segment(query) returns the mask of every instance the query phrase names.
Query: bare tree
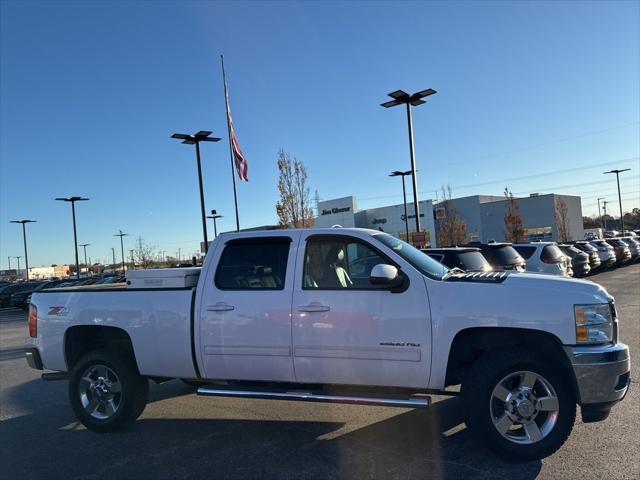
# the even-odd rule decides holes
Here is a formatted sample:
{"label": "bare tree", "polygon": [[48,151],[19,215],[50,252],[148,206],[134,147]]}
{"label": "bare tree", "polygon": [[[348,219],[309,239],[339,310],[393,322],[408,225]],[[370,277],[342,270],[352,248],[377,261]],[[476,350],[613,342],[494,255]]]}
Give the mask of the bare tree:
{"label": "bare tree", "polygon": [[466,223],[459,217],[451,199],[452,197],[452,190],[449,184],[446,188],[442,186],[443,201],[439,203],[437,208],[440,210],[439,217],[439,227],[436,235],[438,247],[442,247],[462,245],[467,243]]}
{"label": "bare tree", "polygon": [[314,221],[312,210],[310,205],[309,190],[307,183],[308,176],[306,168],[302,162],[290,156],[284,149],[279,149],[277,162],[279,173],[278,189],[280,194],[280,199],[276,205],[276,210],[279,220],[279,225],[283,228],[301,228],[313,226]]}
{"label": "bare tree", "polygon": [[558,235],[558,242],[566,242],[570,240],[570,232],[568,211],[568,207],[565,200],[561,198],[557,198],[555,206],[555,216],[556,224]]}
{"label": "bare tree", "polygon": [[504,218],[504,225],[505,237],[508,242],[521,242],[526,241],[526,232],[523,226],[522,218],[518,206],[517,200],[509,189],[505,186],[504,194],[506,201],[507,199],[506,212]]}
{"label": "bare tree", "polygon": [[139,236],[136,242],[136,247],[133,251],[133,256],[135,264],[141,266],[144,270],[153,266],[157,263],[159,256],[156,250],[156,247],[148,244]]}

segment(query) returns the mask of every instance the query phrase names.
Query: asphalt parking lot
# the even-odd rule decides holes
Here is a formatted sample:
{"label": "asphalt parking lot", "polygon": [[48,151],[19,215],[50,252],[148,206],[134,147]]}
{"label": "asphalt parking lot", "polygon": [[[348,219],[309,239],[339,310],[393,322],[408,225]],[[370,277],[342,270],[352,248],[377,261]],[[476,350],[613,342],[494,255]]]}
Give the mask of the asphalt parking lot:
{"label": "asphalt parking lot", "polygon": [[315,404],[262,400],[227,399],[196,397],[192,389],[178,381],[151,386],[149,404],[140,419],[127,431],[111,434],[98,434],[88,431],[76,421],[67,400],[67,381],[45,382],[40,379],[40,372],[30,369],[23,358],[22,348],[28,341],[25,312],[9,309],[0,310],[0,476],[9,479],[63,479],[134,478],[144,479],[221,478],[269,479],[310,478],[385,478],[504,478],[508,479],[553,478],[640,478],[640,394],[638,389],[640,340],[640,263],[589,277],[593,281],[600,283],[615,297],[620,318],[620,338],[632,349],[632,385],[628,396],[603,423],[584,424],[578,419],[571,436],[563,448],[549,459],[526,463],[506,463],[480,446],[465,429],[458,399],[437,396],[435,406],[426,410]]}

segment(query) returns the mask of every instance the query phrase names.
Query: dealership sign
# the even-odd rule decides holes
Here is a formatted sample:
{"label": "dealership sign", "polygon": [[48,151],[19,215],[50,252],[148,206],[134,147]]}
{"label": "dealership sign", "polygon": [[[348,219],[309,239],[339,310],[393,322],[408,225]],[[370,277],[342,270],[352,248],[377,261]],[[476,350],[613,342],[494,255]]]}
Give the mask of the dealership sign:
{"label": "dealership sign", "polygon": [[351,210],[351,207],[345,207],[341,208],[336,207],[329,209],[323,209],[321,213],[321,215],[326,215],[340,213],[347,212]]}

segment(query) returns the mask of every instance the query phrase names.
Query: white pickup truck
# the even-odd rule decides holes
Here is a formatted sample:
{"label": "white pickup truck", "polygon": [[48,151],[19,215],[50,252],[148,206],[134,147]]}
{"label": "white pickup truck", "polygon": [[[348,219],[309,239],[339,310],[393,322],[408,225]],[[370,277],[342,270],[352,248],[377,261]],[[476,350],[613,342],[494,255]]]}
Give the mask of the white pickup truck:
{"label": "white pickup truck", "polygon": [[[448,269],[415,248],[387,234],[371,230],[342,228],[253,232],[221,235],[212,245],[202,269],[173,269],[132,272],[124,289],[78,288],[34,292],[29,317],[30,346],[25,353],[31,367],[56,371],[42,377],[68,378],[71,405],[80,422],[94,431],[111,431],[137,419],[146,405],[149,379],[160,382],[174,377],[199,384],[199,395],[356,403],[416,408],[429,406],[430,394],[460,395],[467,425],[484,443],[514,459],[542,458],[556,451],[570,435],[579,403],[584,422],[604,420],[615,403],[623,399],[629,386],[630,361],[628,347],[618,341],[618,321],[613,299],[603,288],[592,282],[533,274],[499,272],[469,273]],[[179,285],[166,285],[177,275]]]}

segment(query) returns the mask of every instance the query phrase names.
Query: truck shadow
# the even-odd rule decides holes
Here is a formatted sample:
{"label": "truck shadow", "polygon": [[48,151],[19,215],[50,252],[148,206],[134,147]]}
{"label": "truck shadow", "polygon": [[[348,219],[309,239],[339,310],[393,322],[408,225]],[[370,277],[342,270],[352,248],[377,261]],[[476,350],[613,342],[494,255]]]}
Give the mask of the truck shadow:
{"label": "truck shadow", "polygon": [[[23,384],[19,387],[22,407],[30,413],[0,422],[0,449],[4,474],[9,478],[137,478],[141,479],[214,478],[280,479],[285,478],[354,478],[410,479],[415,478],[487,478],[532,479],[539,474],[542,462],[506,463],[486,450],[471,436],[462,423],[462,413],[457,398],[438,401],[428,410],[398,410],[399,414],[375,423],[368,419],[366,411],[354,410],[354,419],[368,423],[365,427],[351,426],[349,410],[310,404],[293,408],[289,402],[216,400],[197,409],[197,403],[172,411],[174,415],[196,413],[211,417],[218,410],[223,418],[185,419],[153,417],[159,414],[153,404],[162,400],[193,393],[193,389],[176,381],[152,387],[149,408],[139,421],[121,433],[97,434],[87,430],[75,421],[66,399],[66,382],[43,383],[38,380]],[[43,391],[48,391],[49,402],[43,402]],[[8,391],[14,401],[16,392]]]}

